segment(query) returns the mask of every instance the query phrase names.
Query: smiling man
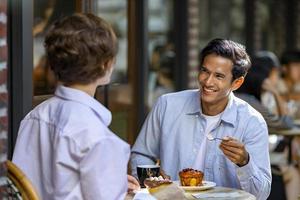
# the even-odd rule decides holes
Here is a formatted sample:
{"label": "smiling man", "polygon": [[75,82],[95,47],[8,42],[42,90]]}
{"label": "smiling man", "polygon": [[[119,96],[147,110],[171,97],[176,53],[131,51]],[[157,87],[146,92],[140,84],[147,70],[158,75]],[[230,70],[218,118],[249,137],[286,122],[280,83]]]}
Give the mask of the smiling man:
{"label": "smiling man", "polygon": [[[242,100],[234,96],[233,91],[241,86],[251,64],[248,56],[243,46],[230,40],[214,39],[202,50],[200,55],[199,90],[188,90],[164,95],[159,98],[146,120],[132,150],[131,162],[133,175],[136,175],[136,166],[140,164],[153,164],[156,159],[160,159],[162,169],[174,180],[178,180],[178,172],[185,168],[192,168],[203,171],[205,180],[214,182],[219,186],[241,189],[253,194],[259,199],[266,199],[270,193],[271,183],[271,175],[268,148],[268,133],[267,126],[262,116],[253,108]],[[223,140],[208,140],[207,135],[216,138],[223,138]]]}

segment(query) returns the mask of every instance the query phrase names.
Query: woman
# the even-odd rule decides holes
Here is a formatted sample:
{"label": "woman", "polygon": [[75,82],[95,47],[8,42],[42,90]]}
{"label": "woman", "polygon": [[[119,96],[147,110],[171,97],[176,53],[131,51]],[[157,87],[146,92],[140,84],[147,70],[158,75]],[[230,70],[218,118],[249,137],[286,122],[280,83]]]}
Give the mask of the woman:
{"label": "woman", "polygon": [[278,85],[280,92],[283,95],[288,99],[286,100],[298,100],[300,99],[299,95],[300,91],[300,80],[299,82],[300,76],[300,51],[295,50],[293,51],[285,51],[282,55],[282,59],[281,57],[283,67],[282,74],[283,78],[281,80]]}
{"label": "woman", "polygon": [[117,49],[117,39],[110,25],[100,18],[91,14],[77,14],[64,18],[53,24],[45,39],[45,47],[49,64],[59,82],[53,97],[33,109],[21,122],[13,157],[13,162],[20,167],[32,182],[42,199],[98,199],[124,199],[128,188],[133,189],[140,187],[133,177],[127,175],[127,167],[130,151],[129,145],[123,141],[110,131],[108,127],[111,121],[111,112],[93,98],[97,87],[109,83],[114,66]]}
{"label": "woman", "polygon": [[288,114],[288,113],[285,101],[280,96],[276,86],[279,79],[279,69],[280,65],[278,59],[273,53],[265,51],[261,51],[256,54],[253,58],[252,62],[252,66],[249,71],[242,86],[236,91],[236,95],[247,102],[253,107],[261,113],[266,121],[269,128],[280,129],[287,129],[293,127],[293,120]]}
{"label": "woman", "polygon": [[[245,79],[244,83],[236,92],[236,96],[244,100],[261,113],[270,129],[289,129],[294,126],[292,118],[288,114],[286,103],[281,97],[276,86],[279,80],[280,64],[276,56],[272,52],[262,51],[253,56],[252,66],[248,74]],[[288,166],[284,161],[288,161],[284,152],[280,154],[283,158],[280,164],[271,158],[271,164],[273,164],[272,171],[274,177],[275,165],[279,164],[280,172],[283,176],[287,198],[288,200],[297,199],[299,193],[300,177],[296,168],[292,165]],[[272,190],[270,197],[272,197],[272,193],[277,191]],[[278,195],[276,198],[280,198]]]}

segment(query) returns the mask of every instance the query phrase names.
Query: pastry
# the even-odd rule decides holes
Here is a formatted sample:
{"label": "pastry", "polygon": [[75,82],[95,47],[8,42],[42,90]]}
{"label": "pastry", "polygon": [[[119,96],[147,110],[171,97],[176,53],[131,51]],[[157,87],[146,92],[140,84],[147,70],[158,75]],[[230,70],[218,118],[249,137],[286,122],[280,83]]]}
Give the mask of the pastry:
{"label": "pastry", "polygon": [[203,175],[204,175],[202,171],[196,170],[190,168],[186,168],[179,172],[180,181],[182,186],[201,186],[202,184]]}
{"label": "pastry", "polygon": [[173,183],[172,182],[172,181],[168,179],[165,179],[161,176],[157,177],[153,177],[147,178],[144,180],[144,184],[148,190],[151,194],[156,192]]}

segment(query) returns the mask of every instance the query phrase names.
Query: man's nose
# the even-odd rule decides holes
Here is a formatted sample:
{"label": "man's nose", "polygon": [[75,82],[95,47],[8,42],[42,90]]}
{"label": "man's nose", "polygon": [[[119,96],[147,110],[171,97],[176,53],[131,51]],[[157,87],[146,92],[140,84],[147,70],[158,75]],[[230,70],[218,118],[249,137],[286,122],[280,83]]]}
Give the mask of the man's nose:
{"label": "man's nose", "polygon": [[206,85],[210,85],[213,84],[214,78],[212,74],[211,74],[207,76],[204,82],[205,82]]}

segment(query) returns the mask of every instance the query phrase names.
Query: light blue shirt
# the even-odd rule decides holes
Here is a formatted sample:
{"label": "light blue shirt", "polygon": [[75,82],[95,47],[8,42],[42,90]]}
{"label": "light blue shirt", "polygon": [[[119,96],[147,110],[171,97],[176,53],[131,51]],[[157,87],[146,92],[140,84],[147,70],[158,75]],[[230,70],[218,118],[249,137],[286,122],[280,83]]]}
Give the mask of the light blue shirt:
{"label": "light blue shirt", "polygon": [[[206,123],[202,114],[200,103],[199,90],[187,90],[179,92],[167,94],[160,97],[148,116],[132,149],[132,155],[131,160],[132,172],[136,177],[136,166],[139,164],[153,164],[155,158],[160,159],[162,169],[174,180],[179,180],[178,172],[185,168],[191,168],[195,160],[202,141],[207,139],[203,133],[206,127]],[[243,167],[239,167],[228,159],[219,148],[220,141],[216,140],[207,142],[204,172],[204,179],[208,181],[212,181],[221,186],[242,189],[254,195],[259,199],[266,199],[270,193],[271,183],[271,175],[268,145],[268,131],[266,123],[260,113],[242,100],[236,97],[231,92],[229,101],[215,129],[212,130],[212,134],[216,137],[222,138],[226,136],[234,137],[243,143],[250,156],[249,163]]]}
{"label": "light blue shirt", "polygon": [[111,112],[93,98],[86,93],[78,90],[62,86],[59,86],[55,92],[55,96],[44,102],[31,111],[22,121],[20,127],[13,157],[13,162],[22,169],[36,188],[41,199],[46,200],[63,200],[72,199],[105,200],[109,199],[116,200],[123,200],[127,192],[127,166],[130,154],[130,149],[128,144],[123,141],[110,131],[107,126],[111,123]]}

